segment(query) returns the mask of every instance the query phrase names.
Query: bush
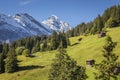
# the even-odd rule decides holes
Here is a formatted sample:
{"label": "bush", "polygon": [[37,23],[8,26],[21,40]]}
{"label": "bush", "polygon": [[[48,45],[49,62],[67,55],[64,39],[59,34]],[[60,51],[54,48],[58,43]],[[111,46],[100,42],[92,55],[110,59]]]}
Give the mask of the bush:
{"label": "bush", "polygon": [[17,47],[16,51],[15,49],[17,55],[22,55],[23,50],[24,52],[25,47]]}
{"label": "bush", "polygon": [[22,53],[22,55],[26,55],[24,56],[29,57],[31,54],[29,49],[25,49]]}

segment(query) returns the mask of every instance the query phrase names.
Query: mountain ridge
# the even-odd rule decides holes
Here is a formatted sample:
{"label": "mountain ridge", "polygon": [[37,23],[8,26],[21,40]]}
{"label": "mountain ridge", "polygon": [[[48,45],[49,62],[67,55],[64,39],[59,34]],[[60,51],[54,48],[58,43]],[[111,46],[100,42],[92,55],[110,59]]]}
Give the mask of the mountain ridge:
{"label": "mountain ridge", "polygon": [[[72,27],[67,25],[69,24],[67,23],[64,23],[57,19],[59,18],[57,16],[53,16],[53,15],[48,18],[52,19],[54,26],[54,28],[52,28],[48,25],[44,24],[41,22],[40,22],[34,18],[30,15],[26,13],[20,13],[18,14],[17,14],[13,16],[9,16],[4,14],[0,14],[0,32],[1,36],[0,37],[0,41],[15,41],[15,40],[29,36],[33,36],[36,35],[40,36],[40,35],[44,34],[48,36],[52,33],[53,29],[54,30],[57,32],[63,31],[67,31],[71,29],[71,28]],[[55,24],[57,23],[53,21],[57,21],[59,24]],[[69,29],[63,27],[69,27],[71,27]],[[68,26],[62,26],[65,24]],[[60,24],[61,22],[63,24]]]}
{"label": "mountain ridge", "polygon": [[58,32],[62,31],[66,31],[65,32],[69,30],[71,30],[72,27],[66,22],[65,21],[61,21],[56,15],[54,15],[50,16],[47,20],[42,21],[42,23],[54,30]]}

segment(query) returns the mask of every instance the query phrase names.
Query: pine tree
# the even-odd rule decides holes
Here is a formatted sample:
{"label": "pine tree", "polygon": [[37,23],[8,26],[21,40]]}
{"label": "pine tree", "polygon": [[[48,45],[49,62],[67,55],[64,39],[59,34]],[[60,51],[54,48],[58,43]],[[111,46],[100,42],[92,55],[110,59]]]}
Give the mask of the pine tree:
{"label": "pine tree", "polygon": [[54,30],[51,36],[51,43],[50,41],[51,48],[52,50],[56,50],[57,49],[59,45],[59,41],[57,32],[55,31]]}
{"label": "pine tree", "polygon": [[36,52],[36,48],[34,47],[33,47],[31,52],[32,54]]}
{"label": "pine tree", "polygon": [[3,43],[3,48],[2,53],[4,57],[4,60],[7,56],[7,54],[9,50],[9,45],[5,43],[4,45]]}
{"label": "pine tree", "polygon": [[47,47],[47,43],[46,39],[43,43],[41,50],[42,51],[46,51],[48,46]]}
{"label": "pine tree", "polygon": [[14,47],[11,47],[7,55],[7,57],[5,63],[5,72],[10,73],[16,71],[18,69],[17,60],[15,53],[15,51]]}
{"label": "pine tree", "polygon": [[3,73],[5,70],[5,66],[4,57],[2,53],[0,55],[0,73]]}
{"label": "pine tree", "polygon": [[60,53],[56,54],[56,58],[52,64],[51,67],[49,75],[49,80],[86,80],[87,76],[85,73],[85,68],[81,66],[77,66],[77,65],[76,61],[75,61],[69,57],[66,53],[66,50],[63,49],[62,44],[61,45],[59,48],[59,52]]}
{"label": "pine tree", "polygon": [[61,41],[62,43],[63,48],[67,48],[67,41],[66,37],[64,33],[60,32],[59,35],[59,45]]}
{"label": "pine tree", "polygon": [[2,53],[3,47],[2,43],[0,41],[0,53]]}
{"label": "pine tree", "polygon": [[40,44],[38,40],[35,47],[35,51],[37,52],[40,51]]}
{"label": "pine tree", "polygon": [[103,47],[104,51],[103,49],[103,55],[104,59],[102,61],[98,66],[97,68],[99,72],[100,73],[95,73],[95,79],[98,80],[102,80],[100,79],[105,80],[111,80],[111,78],[114,78],[116,80],[117,78],[117,77],[114,73],[114,69],[115,69],[117,65],[116,66],[117,62],[116,62],[118,58],[118,56],[117,56],[112,52],[116,45],[116,42],[113,42],[110,36],[107,36],[105,46]]}
{"label": "pine tree", "polygon": [[67,42],[67,46],[70,46],[71,45],[70,41],[68,37],[66,37]]}

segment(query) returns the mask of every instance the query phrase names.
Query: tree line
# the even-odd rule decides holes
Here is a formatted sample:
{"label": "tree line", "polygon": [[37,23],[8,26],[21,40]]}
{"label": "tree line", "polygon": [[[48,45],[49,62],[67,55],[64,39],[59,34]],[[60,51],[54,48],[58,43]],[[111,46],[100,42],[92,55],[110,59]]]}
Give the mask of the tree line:
{"label": "tree line", "polygon": [[[61,45],[58,50],[59,52],[58,54],[57,52],[55,59],[54,58],[52,65],[51,63],[51,68],[49,72],[49,80],[85,80],[90,76],[87,76],[86,72],[86,68],[82,66],[78,65],[80,66],[77,65],[76,61],[74,61],[67,53],[66,55],[66,51]],[[113,42],[111,37],[109,36],[107,36],[105,41],[105,45],[103,47],[103,60],[99,63],[94,65],[94,67],[97,71],[97,72],[92,74],[96,75],[94,77],[95,80],[110,80],[115,79],[113,80],[118,80],[118,74],[116,74],[115,69],[118,67],[119,63],[117,61],[119,56],[117,56],[117,55],[113,53],[113,50],[117,44],[116,42]]]}
{"label": "tree line", "polygon": [[[57,48],[59,52],[60,53],[56,54],[56,57],[54,61],[51,65],[51,68],[49,74],[49,80],[86,80],[88,77],[85,72],[85,67],[79,66],[77,64],[71,57],[66,54],[66,50],[63,49],[68,48],[66,47],[70,46],[70,42],[69,37],[74,36],[76,36],[84,34],[94,34],[105,29],[107,27],[115,27],[120,26],[120,6],[118,5],[119,6],[114,6],[105,10],[104,14],[101,16],[100,14],[94,21],[87,23],[83,23],[79,25],[75,28],[71,30],[66,33],[62,32],[58,33],[54,31],[53,32],[49,37],[45,35],[30,37],[20,39],[10,44],[5,44],[7,43],[1,44],[0,45],[0,73],[4,73],[5,72],[9,73],[17,71],[19,67],[17,63],[17,55],[24,55],[27,57],[31,56],[34,53],[40,51],[57,50]],[[95,79],[98,80],[102,79],[105,80],[109,80],[112,78],[117,79],[117,75],[113,73],[115,68],[117,67],[117,62],[118,56],[116,55],[112,52],[116,45],[116,43],[112,41],[111,37],[107,36],[105,46],[103,46],[103,55],[104,59],[96,66],[96,68],[98,71],[98,73],[94,73],[95,75]]]}
{"label": "tree line", "polygon": [[98,15],[94,20],[87,23],[84,23],[84,22],[78,25],[74,28],[66,33],[67,35],[71,37],[75,36],[84,35],[95,34],[99,32],[103,31],[107,28],[110,28],[120,26],[120,5],[115,6],[117,5],[113,6],[109,8],[106,9],[102,15]]}
{"label": "tree line", "polygon": [[6,72],[10,73],[8,72],[13,72],[18,70],[18,67],[17,62],[18,62],[16,57],[18,56],[16,55],[25,55],[27,57],[31,57],[33,53],[40,51],[44,51],[53,50],[59,49],[58,48],[61,44],[63,48],[68,48],[66,47],[70,46],[70,42],[69,39],[64,32],[57,33],[56,31],[53,31],[52,35],[50,36],[43,35],[39,36],[28,37],[21,39],[18,40],[13,42],[10,44],[4,43],[3,45],[1,42],[0,47],[0,73]]}

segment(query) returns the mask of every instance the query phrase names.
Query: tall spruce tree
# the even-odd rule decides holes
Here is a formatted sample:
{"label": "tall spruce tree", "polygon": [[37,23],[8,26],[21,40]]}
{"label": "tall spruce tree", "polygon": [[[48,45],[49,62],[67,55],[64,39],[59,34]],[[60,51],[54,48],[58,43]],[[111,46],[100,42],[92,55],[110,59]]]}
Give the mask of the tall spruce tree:
{"label": "tall spruce tree", "polygon": [[9,50],[9,45],[5,43],[4,45],[3,43],[3,48],[2,53],[4,57],[4,60],[7,56],[7,54]]}
{"label": "tall spruce tree", "polygon": [[102,61],[97,67],[99,73],[95,73],[95,79],[98,80],[102,80],[100,79],[105,80],[112,80],[110,79],[114,78],[114,80],[117,80],[117,77],[114,73],[114,69],[116,68],[117,64],[117,62],[116,62],[118,58],[118,56],[117,55],[113,53],[113,49],[115,48],[116,44],[116,42],[113,42],[110,36],[107,36],[105,46],[104,44],[103,51],[103,55],[104,59]]}
{"label": "tall spruce tree", "polygon": [[40,51],[40,43],[37,39],[37,42],[35,46],[35,48],[36,52]]}
{"label": "tall spruce tree", "polygon": [[46,39],[43,43],[41,50],[42,51],[46,51],[47,49],[47,45],[48,47]]}
{"label": "tall spruce tree", "polygon": [[67,39],[64,33],[60,32],[59,35],[59,45],[61,41],[62,43],[63,48],[67,48]]}
{"label": "tall spruce tree", "polygon": [[70,46],[71,45],[70,41],[68,37],[66,37],[67,42],[67,46]]}
{"label": "tall spruce tree", "polygon": [[5,72],[10,73],[16,71],[18,69],[17,60],[15,53],[15,51],[14,47],[11,47],[7,55],[7,57],[5,61]]}
{"label": "tall spruce tree", "polygon": [[2,43],[0,41],[0,53],[2,53],[3,47]]}
{"label": "tall spruce tree", "polygon": [[56,60],[55,58],[53,63],[52,63],[49,75],[49,80],[86,80],[87,76],[85,73],[85,68],[81,66],[77,66],[77,65],[76,61],[75,61],[69,57],[66,53],[66,50],[63,49],[62,44],[61,45],[59,48],[59,52],[60,53],[56,54]]}
{"label": "tall spruce tree", "polygon": [[1,53],[0,56],[0,73],[3,73],[5,70],[5,65],[3,53]]}
{"label": "tall spruce tree", "polygon": [[54,30],[51,36],[51,43],[50,41],[51,48],[52,50],[56,50],[57,49],[59,45],[59,41],[57,32],[55,31]]}

